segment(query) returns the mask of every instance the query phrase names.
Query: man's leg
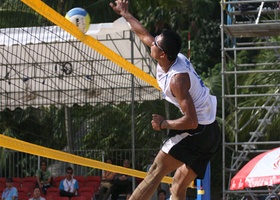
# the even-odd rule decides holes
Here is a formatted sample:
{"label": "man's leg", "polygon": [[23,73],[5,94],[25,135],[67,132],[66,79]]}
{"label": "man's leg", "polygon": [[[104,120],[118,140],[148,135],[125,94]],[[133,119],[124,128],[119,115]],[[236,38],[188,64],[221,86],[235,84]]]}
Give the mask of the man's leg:
{"label": "man's leg", "polygon": [[171,189],[172,199],[170,200],[185,200],[186,198],[186,194],[187,188],[190,184],[197,176],[197,174],[189,167],[184,164],[181,167],[177,169],[173,178],[173,180]]}
{"label": "man's leg", "polygon": [[109,188],[107,188],[106,193],[105,191],[104,196],[102,200],[107,200],[109,197],[111,193],[112,187],[112,186]]}
{"label": "man's leg", "polygon": [[120,190],[119,186],[113,185],[113,187],[111,191],[111,200],[117,200],[119,196],[120,192],[118,191]]}
{"label": "man's leg", "polygon": [[183,163],[182,162],[177,160],[171,156],[167,154],[162,151],[160,151],[156,157],[152,166],[151,166],[149,171],[147,175],[134,191],[131,197],[130,196],[130,200],[145,200],[150,199],[156,189],[164,176],[169,173],[173,171],[183,165]]}
{"label": "man's leg", "polygon": [[105,191],[105,188],[101,186],[98,192],[99,194],[99,198],[97,199],[102,200],[103,199],[103,195]]}

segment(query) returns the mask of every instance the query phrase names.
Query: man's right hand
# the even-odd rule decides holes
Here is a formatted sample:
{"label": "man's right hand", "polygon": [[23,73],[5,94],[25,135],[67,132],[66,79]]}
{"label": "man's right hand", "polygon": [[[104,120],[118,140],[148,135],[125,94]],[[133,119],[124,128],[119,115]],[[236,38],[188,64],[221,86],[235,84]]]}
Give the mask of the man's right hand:
{"label": "man's right hand", "polygon": [[154,38],[139,21],[128,11],[128,4],[129,4],[128,0],[116,0],[115,3],[116,4],[111,3],[109,4],[112,9],[119,15],[120,15],[125,18],[130,25],[132,30],[140,39],[144,44],[150,47],[154,41]]}
{"label": "man's right hand", "polygon": [[109,4],[112,9],[119,15],[124,15],[127,11],[128,13],[128,0],[116,0],[115,3],[115,5],[112,3]]}

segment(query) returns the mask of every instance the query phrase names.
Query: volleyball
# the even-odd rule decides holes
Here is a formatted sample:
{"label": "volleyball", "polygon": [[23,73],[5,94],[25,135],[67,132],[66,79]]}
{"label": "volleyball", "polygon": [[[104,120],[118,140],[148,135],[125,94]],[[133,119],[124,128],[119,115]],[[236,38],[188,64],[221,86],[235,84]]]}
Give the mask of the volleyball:
{"label": "volleyball", "polygon": [[65,18],[67,19],[74,24],[84,33],[86,33],[88,31],[90,24],[90,16],[88,12],[85,9],[77,7],[75,8],[73,8],[67,12]]}

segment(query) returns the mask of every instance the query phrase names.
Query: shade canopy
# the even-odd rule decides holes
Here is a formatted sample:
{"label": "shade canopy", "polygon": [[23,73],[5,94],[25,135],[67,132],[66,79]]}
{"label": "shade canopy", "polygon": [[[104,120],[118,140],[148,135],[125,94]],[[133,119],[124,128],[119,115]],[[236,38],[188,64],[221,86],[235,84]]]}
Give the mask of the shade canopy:
{"label": "shade canopy", "polygon": [[[58,105],[65,105],[70,106],[74,104],[83,105],[87,103],[94,104],[99,103],[122,102],[130,102],[132,98],[136,101],[154,100],[161,98],[159,91],[142,80],[136,77],[97,52],[84,44],[57,26],[48,26],[46,27],[33,27],[0,29],[1,64],[0,77],[1,84],[0,87],[0,110],[7,108],[12,110],[18,107],[23,108],[31,106],[36,107],[41,106]],[[116,53],[155,78],[155,63],[150,56],[149,49],[130,30],[130,26],[122,17],[112,23],[91,24],[87,34],[95,38]]]}
{"label": "shade canopy", "polygon": [[232,179],[230,185],[230,190],[241,190],[245,188],[251,188],[265,186],[269,185],[278,184],[280,183],[280,147],[273,149],[263,153],[257,156],[248,162]]}

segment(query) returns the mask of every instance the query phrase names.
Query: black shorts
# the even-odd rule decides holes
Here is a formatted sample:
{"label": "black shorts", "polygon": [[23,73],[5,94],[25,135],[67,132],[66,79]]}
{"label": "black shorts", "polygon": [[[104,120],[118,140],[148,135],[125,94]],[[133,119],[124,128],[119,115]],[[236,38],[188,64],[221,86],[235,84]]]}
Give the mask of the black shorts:
{"label": "black shorts", "polygon": [[191,130],[180,131],[174,130],[170,130],[168,135],[169,137],[164,143],[161,150],[187,165],[197,174],[198,178],[203,179],[205,174],[206,168],[208,163],[213,156],[218,150],[220,143],[221,138],[220,131],[217,121],[215,121],[211,124],[207,125],[199,125],[197,129]]}

